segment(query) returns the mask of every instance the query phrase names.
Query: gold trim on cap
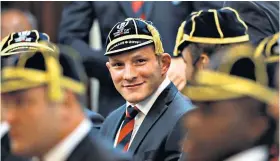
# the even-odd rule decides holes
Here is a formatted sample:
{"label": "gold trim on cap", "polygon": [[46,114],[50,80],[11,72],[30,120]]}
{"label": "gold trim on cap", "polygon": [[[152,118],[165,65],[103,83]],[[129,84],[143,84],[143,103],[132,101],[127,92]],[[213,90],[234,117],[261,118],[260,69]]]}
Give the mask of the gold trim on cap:
{"label": "gold trim on cap", "polygon": [[190,33],[191,38],[192,37],[195,31],[195,28],[196,24],[194,19],[200,15],[203,11],[203,10],[199,11],[198,13],[193,15],[191,19],[192,21],[192,29]]}
{"label": "gold trim on cap", "polygon": [[182,41],[184,34],[184,29],[186,22],[185,20],[184,23],[183,21],[178,29],[178,32],[177,33],[175,46],[173,51],[173,55],[176,56],[180,55],[179,54],[179,49],[178,49],[181,44],[179,43]]}
{"label": "gold trim on cap", "polygon": [[144,35],[125,35],[127,36],[122,36],[116,39],[115,39],[108,44],[106,50],[107,51],[105,55],[107,55],[107,53],[111,46],[116,44],[117,43],[125,40],[134,39],[140,39],[149,40],[153,40],[153,37],[152,36]]}
{"label": "gold trim on cap", "polygon": [[268,57],[272,55],[271,50],[273,45],[276,44],[279,39],[279,32],[275,34],[274,34],[270,40],[268,40],[265,51],[266,56]]}
{"label": "gold trim on cap", "polygon": [[[3,69],[2,74],[2,79],[4,79],[4,82],[2,82],[1,89],[1,93],[11,92],[14,91],[24,89],[49,83],[49,74],[43,71],[38,70],[34,69],[24,69],[13,67],[8,67]],[[60,83],[62,88],[70,89],[74,92],[81,94],[85,92],[85,88],[83,84],[69,78],[63,76],[63,77],[56,81],[61,81],[61,83]],[[56,91],[52,91],[55,92],[56,94]]]}
{"label": "gold trim on cap", "polygon": [[249,41],[249,35],[246,34],[246,35],[234,37],[222,38],[215,38],[199,37],[191,37],[187,34],[184,34],[183,39],[182,41],[186,41],[199,43],[214,44],[227,44],[243,42]]}
{"label": "gold trim on cap", "polygon": [[[131,49],[151,43],[150,41],[146,42],[136,45],[121,49],[120,49],[113,51],[109,51],[110,47],[113,45],[114,45],[119,42],[131,39],[139,39],[152,40],[153,44],[154,42],[155,49],[155,53],[158,54],[158,55],[163,53],[164,51],[162,43],[160,38],[160,34],[159,33],[155,27],[149,24],[143,20],[139,18],[128,18],[124,21],[137,20],[138,20],[146,24],[148,29],[152,36],[144,35],[140,35],[136,34],[132,35],[120,36],[119,38],[115,39],[109,43],[108,44],[106,49],[106,53],[103,55],[107,55],[119,52],[124,51]],[[110,39],[110,34],[109,37]]]}
{"label": "gold trim on cap", "polygon": [[127,48],[123,48],[116,50],[110,51],[105,53],[105,55],[109,55],[115,53],[121,52],[136,48],[142,46],[152,43],[154,42],[152,40],[148,40],[150,41],[147,41],[143,43],[132,46],[126,47]]}
{"label": "gold trim on cap", "polygon": [[[230,7],[224,7],[220,10],[226,10],[227,9],[234,12],[239,22],[241,22],[246,29],[247,32],[248,30],[248,28],[246,24],[240,17],[238,12],[234,9]],[[245,33],[247,34],[246,31]]]}
{"label": "gold trim on cap", "polygon": [[220,38],[224,38],[224,36],[220,26],[219,20],[217,12],[217,10],[211,9],[207,10],[210,12],[213,12],[216,26],[218,32],[220,36]]}
{"label": "gold trim on cap", "polygon": [[277,92],[275,90],[265,87],[265,86],[251,80],[215,71],[202,70],[197,72],[194,79],[197,84],[198,85],[185,87],[182,93],[187,96],[191,99],[201,101],[220,100],[236,98],[245,96],[249,96],[269,104],[273,103],[274,98],[277,96]]}
{"label": "gold trim on cap", "polygon": [[[62,88],[66,88],[71,90],[77,93],[82,94],[85,92],[85,88],[83,84],[76,81],[70,78],[63,76],[61,66],[59,62],[59,50],[57,46],[49,42],[41,41],[35,46],[39,47],[34,52],[33,50],[25,51],[19,58],[19,60],[15,67],[6,67],[2,70],[2,74],[1,93],[9,92],[19,90],[26,89],[34,86],[29,83],[36,85],[36,86],[46,84],[48,85],[48,95],[50,99],[55,102],[63,100],[63,95]],[[35,69],[25,68],[25,65],[28,59],[35,54],[42,54],[43,58],[44,58],[46,67],[46,71],[39,70]],[[23,82],[22,84],[19,82]]]}
{"label": "gold trim on cap", "polygon": [[236,61],[240,60],[242,58],[247,58],[251,60],[254,63],[256,76],[256,81],[264,85],[268,85],[268,81],[266,73],[266,66],[263,60],[263,57],[261,57],[255,58],[253,54],[254,52],[254,47],[249,44],[242,44],[240,45],[239,45],[231,47],[224,52],[226,52],[223,58],[225,58],[226,63],[222,63],[218,68],[218,71],[226,73],[230,73],[231,70]]}
{"label": "gold trim on cap", "polygon": [[[13,44],[9,46],[2,51],[1,52],[1,56],[5,56],[17,54],[26,53],[30,52],[30,50],[34,50],[34,51],[38,49],[38,48],[42,48],[52,51],[54,51],[51,47],[37,43],[31,42],[23,42],[19,43]],[[15,51],[13,50],[17,50],[19,49],[28,49],[25,51]],[[32,48],[29,48],[30,47]]]}

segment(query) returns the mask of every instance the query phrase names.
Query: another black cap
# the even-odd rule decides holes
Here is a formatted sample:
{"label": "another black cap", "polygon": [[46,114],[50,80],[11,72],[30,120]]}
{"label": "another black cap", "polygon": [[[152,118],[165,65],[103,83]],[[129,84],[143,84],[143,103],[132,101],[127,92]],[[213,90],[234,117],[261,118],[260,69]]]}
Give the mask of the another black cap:
{"label": "another black cap", "polygon": [[240,17],[237,11],[230,7],[226,7],[217,10],[213,9],[206,10],[202,10],[197,12],[194,12],[187,17],[186,21],[183,22],[178,30],[176,41],[176,45],[174,49],[174,56],[179,55],[182,50],[190,43],[194,43],[217,44],[227,44],[244,42],[249,41],[249,36],[247,33],[248,28],[244,21]]}
{"label": "another black cap", "polygon": [[153,25],[151,21],[147,21],[137,18],[127,18],[126,20],[122,22],[118,22],[110,31],[106,41],[106,51],[105,55],[110,55],[117,54],[134,49],[136,49],[150,44],[154,44],[155,46],[155,50],[156,54],[160,54],[164,52],[161,40],[160,35],[157,30]]}
{"label": "another black cap", "polygon": [[198,70],[194,73],[194,78],[191,82],[190,85],[183,89],[182,93],[183,93],[191,99],[198,101],[215,101],[232,99],[247,96],[254,98],[268,104],[272,104],[274,100],[277,96],[277,92],[275,90],[268,88],[268,80],[266,70],[266,65],[262,57],[255,57],[254,54],[255,48],[251,44],[247,43],[247,44],[238,45],[238,46],[229,47],[222,49],[213,55],[210,59],[210,65],[207,67],[210,69]]}
{"label": "another black cap", "polygon": [[[81,62],[78,55],[75,50],[69,47],[61,45],[55,45],[49,42],[39,42],[40,45],[46,47],[37,48],[36,52],[35,50],[30,50],[21,51],[22,53],[20,57],[3,68],[2,72],[1,87],[1,93],[16,91],[26,89],[45,84],[48,86],[48,92],[50,99],[54,101],[58,101],[62,99],[62,94],[61,89],[63,88],[68,89],[78,94],[85,94],[85,89],[84,82],[86,79],[86,75]],[[54,50],[47,50],[47,48],[51,48]]]}
{"label": "another black cap", "polygon": [[267,72],[269,80],[269,86],[273,88],[277,87],[276,83],[280,83],[279,82],[275,82],[275,78],[277,75],[276,71],[277,72],[280,72],[276,69],[279,68],[279,40],[280,42],[279,34],[280,36],[279,32],[271,36],[264,38],[258,45],[254,54],[255,57],[264,57],[265,61],[267,65]]}
{"label": "another black cap", "polygon": [[1,42],[1,49],[0,47],[1,52],[1,56],[10,55],[16,54],[16,50],[17,51],[24,49],[32,49],[36,48],[36,43],[38,43],[40,41],[50,41],[50,40],[49,36],[45,33],[38,32],[37,30],[31,30],[29,31],[15,32],[10,34],[4,38]]}

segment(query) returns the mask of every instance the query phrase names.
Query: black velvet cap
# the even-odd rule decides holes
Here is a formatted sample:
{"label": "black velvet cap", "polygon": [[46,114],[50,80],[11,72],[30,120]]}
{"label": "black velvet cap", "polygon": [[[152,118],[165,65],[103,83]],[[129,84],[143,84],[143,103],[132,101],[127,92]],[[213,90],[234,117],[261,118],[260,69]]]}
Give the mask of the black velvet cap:
{"label": "black velvet cap", "polygon": [[247,33],[248,27],[239,15],[235,9],[229,7],[225,7],[217,10],[213,9],[206,10],[202,10],[197,12],[194,12],[187,17],[186,21],[183,22],[178,30],[175,49],[174,50],[174,56],[179,55],[182,50],[190,43],[194,43],[217,44],[227,44],[244,42],[249,41],[249,36]]}
{"label": "black velvet cap", "polygon": [[106,41],[106,51],[105,55],[110,55],[122,53],[131,50],[139,48],[150,44],[154,44],[155,46],[156,53],[159,54],[164,52],[160,36],[157,30],[153,25],[152,22],[143,20],[138,18],[127,18],[126,20],[122,22],[118,22],[110,31]]}
{"label": "black velvet cap", "polygon": [[[40,46],[36,51],[32,50],[28,50],[20,51],[21,52],[20,56],[14,57],[9,58],[7,65],[2,69],[1,86],[2,87],[1,91],[2,93],[16,91],[30,88],[42,85],[44,84],[48,86],[49,90],[49,95],[51,99],[55,101],[60,100],[62,96],[61,89],[63,88],[68,89],[78,94],[84,94],[85,90],[84,84],[86,80],[86,75],[81,62],[79,56],[75,50],[70,47],[61,45],[56,45],[49,42],[44,42],[39,42]],[[54,50],[48,50],[49,48]]]}

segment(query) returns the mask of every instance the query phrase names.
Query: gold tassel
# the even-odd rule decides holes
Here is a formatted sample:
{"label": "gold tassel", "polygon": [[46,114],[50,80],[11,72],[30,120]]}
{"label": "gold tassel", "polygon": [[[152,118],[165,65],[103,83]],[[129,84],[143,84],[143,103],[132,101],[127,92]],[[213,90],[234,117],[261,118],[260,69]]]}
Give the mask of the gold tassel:
{"label": "gold tassel", "polygon": [[48,56],[48,58],[45,58],[46,63],[47,67],[47,77],[49,85],[48,86],[48,92],[50,100],[56,102],[60,101],[63,99],[63,95],[60,83],[61,71],[60,66],[57,61],[53,56]]}
{"label": "gold tassel", "polygon": [[150,32],[151,32],[155,46],[155,51],[157,55],[159,55],[163,53],[164,53],[164,51],[163,46],[161,41],[160,36],[156,28],[149,24],[147,24],[147,27]]}
{"label": "gold tassel", "polygon": [[178,48],[180,44],[180,43],[183,39],[184,31],[184,29],[186,22],[185,20],[184,23],[183,21],[178,29],[176,40],[176,41],[173,53],[174,56],[178,56],[179,55],[179,51]]}

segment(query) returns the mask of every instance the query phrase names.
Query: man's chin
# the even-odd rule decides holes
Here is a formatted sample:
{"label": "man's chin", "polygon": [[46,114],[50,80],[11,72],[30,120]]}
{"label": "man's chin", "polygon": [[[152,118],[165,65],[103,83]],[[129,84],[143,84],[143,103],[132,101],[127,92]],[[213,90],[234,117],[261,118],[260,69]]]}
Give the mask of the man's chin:
{"label": "man's chin", "polygon": [[125,98],[125,100],[133,104],[136,104],[144,100],[144,97],[143,96],[139,96],[135,94],[136,95],[133,94],[131,94]]}

